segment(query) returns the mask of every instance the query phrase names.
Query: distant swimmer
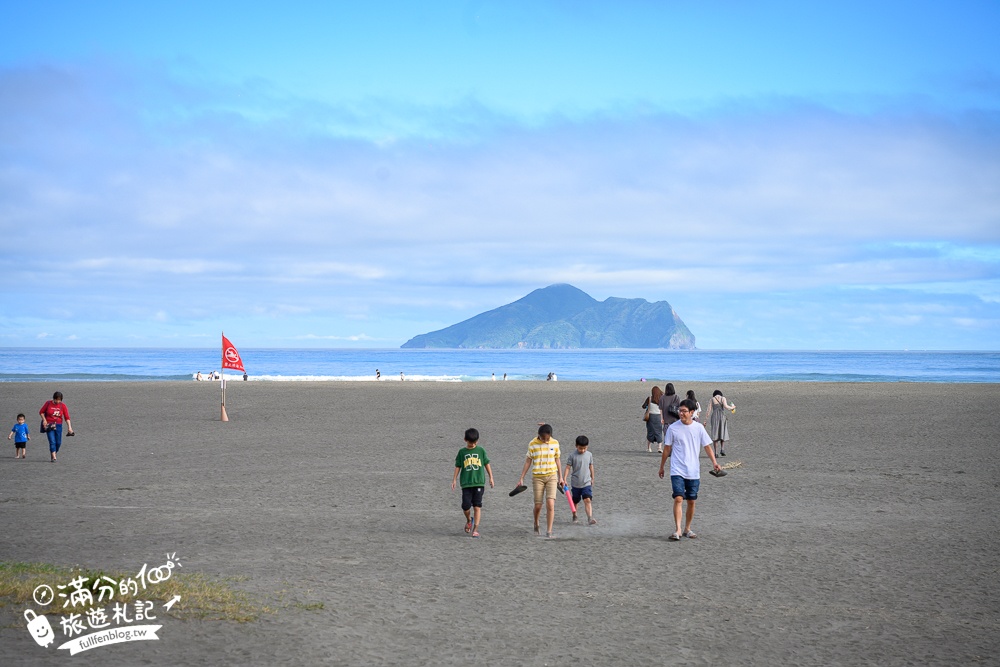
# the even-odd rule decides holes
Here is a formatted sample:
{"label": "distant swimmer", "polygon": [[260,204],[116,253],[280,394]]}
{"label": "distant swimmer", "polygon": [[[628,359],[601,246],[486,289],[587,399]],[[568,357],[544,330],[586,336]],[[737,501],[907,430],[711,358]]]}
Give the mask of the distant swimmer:
{"label": "distant swimmer", "polygon": [[196,375],[196,381],[204,381],[202,380],[204,379],[202,374],[199,370]]}
{"label": "distant swimmer", "polygon": [[503,381],[507,381],[507,373],[504,373],[503,376]]}
{"label": "distant swimmer", "polygon": [[376,369],[376,380],[380,380],[381,375],[379,369]]}
{"label": "distant swimmer", "polygon": [[496,381],[496,378],[495,373],[491,373],[491,379],[492,381]]}
{"label": "distant swimmer", "polygon": [[400,372],[400,380],[402,381],[406,380],[405,379],[403,372]]}
{"label": "distant swimmer", "polygon": [[547,377],[547,381],[557,381],[557,376],[554,372],[550,372]]}
{"label": "distant swimmer", "polygon": [[248,380],[248,374],[244,371],[242,378],[244,382]]}

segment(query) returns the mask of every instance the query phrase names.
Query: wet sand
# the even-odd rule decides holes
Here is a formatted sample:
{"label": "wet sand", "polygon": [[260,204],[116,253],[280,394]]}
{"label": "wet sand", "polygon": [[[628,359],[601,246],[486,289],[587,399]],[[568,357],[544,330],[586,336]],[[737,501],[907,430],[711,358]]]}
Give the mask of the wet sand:
{"label": "wet sand", "polygon": [[[0,460],[0,559],[133,571],[176,551],[186,572],[245,578],[236,585],[263,600],[284,600],[278,610],[250,623],[164,619],[159,641],[104,646],[73,657],[34,645],[17,607],[0,608],[0,651],[6,664],[242,665],[247,664],[573,664],[999,664],[1000,653],[1000,465],[993,449],[1000,430],[1000,385],[748,383],[718,385],[738,405],[725,460],[744,463],[722,480],[703,475],[693,540],[666,541],[672,527],[669,481],[657,479],[659,456],[646,453],[640,405],[649,386],[637,383],[231,383],[226,424],[219,421],[219,389],[215,383],[0,383],[2,413],[12,426],[17,411],[28,414],[33,433],[27,461],[14,461],[12,444]],[[597,469],[594,504],[598,527],[574,526],[560,497],[553,540],[532,537],[530,492],[509,499],[538,421],[549,421],[566,452],[577,434],[589,435]],[[463,430],[478,427],[499,486],[486,492],[481,540],[469,539],[450,479]],[[49,463],[36,412],[56,388],[64,392],[78,436],[66,439],[58,464]],[[707,403],[715,384],[677,383]]]}

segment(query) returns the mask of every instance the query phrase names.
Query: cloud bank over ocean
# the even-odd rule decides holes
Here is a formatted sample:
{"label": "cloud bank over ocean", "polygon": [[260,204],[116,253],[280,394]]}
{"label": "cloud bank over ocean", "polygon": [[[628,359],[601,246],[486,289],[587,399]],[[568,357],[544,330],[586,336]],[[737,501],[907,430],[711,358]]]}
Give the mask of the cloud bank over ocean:
{"label": "cloud bank over ocean", "polygon": [[297,92],[265,78],[225,79],[186,64],[92,56],[68,61],[53,58],[0,65],[0,219],[8,265],[2,345],[72,344],[212,345],[221,322],[259,346],[346,344],[391,347],[422,331],[441,328],[552,283],[570,282],[601,300],[610,295],[671,301],[705,348],[998,348],[1000,332],[1000,77],[944,75],[940,90],[968,91],[968,105],[896,94],[830,97],[782,95],[721,98],[682,110],[634,101],[529,114],[486,104],[473,91],[437,103],[373,95],[339,102]]}

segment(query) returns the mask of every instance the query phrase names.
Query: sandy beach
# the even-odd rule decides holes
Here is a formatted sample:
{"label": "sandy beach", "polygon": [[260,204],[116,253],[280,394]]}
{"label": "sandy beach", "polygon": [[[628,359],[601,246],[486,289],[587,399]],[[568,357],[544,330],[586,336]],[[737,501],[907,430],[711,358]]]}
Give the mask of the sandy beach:
{"label": "sandy beach", "polygon": [[[743,462],[722,480],[703,475],[695,525],[700,539],[671,543],[670,484],[657,478],[659,456],[645,451],[640,405],[650,386],[638,383],[234,383],[228,391],[228,423],[220,422],[217,383],[0,383],[5,431],[23,411],[33,431],[26,461],[14,460],[10,442],[0,459],[0,559],[132,571],[176,551],[185,571],[239,579],[238,587],[261,599],[286,601],[253,623],[164,619],[159,641],[101,647],[72,657],[34,644],[24,626],[22,605],[0,607],[0,653],[8,665],[399,664],[637,665],[782,664],[809,665],[1000,664],[1000,468],[994,447],[1000,430],[1000,385],[748,383],[718,385],[737,406],[725,462]],[[551,423],[566,452],[577,434],[589,435],[597,471],[594,527],[570,524],[566,502],[558,499],[554,540],[532,536],[530,492],[509,499],[539,421]],[[480,541],[464,534],[459,493],[449,490],[454,460],[466,427],[479,428],[498,486],[486,492]],[[50,465],[36,411],[56,388],[64,393],[78,437],[66,439],[57,463]],[[715,385],[680,382],[706,405]]]}

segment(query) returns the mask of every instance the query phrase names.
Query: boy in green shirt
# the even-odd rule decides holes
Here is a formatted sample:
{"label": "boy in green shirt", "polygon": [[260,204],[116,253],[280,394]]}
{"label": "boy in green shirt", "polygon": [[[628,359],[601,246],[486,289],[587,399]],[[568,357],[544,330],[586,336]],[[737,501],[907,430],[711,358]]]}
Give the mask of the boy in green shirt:
{"label": "boy in green shirt", "polygon": [[454,474],[451,487],[454,491],[459,480],[462,491],[462,509],[466,519],[465,532],[476,538],[480,537],[478,530],[481,518],[482,500],[487,476],[488,474],[490,488],[494,487],[493,475],[489,460],[484,449],[478,445],[479,433],[476,428],[468,428],[465,433],[464,438],[466,445],[461,449],[456,457]]}

